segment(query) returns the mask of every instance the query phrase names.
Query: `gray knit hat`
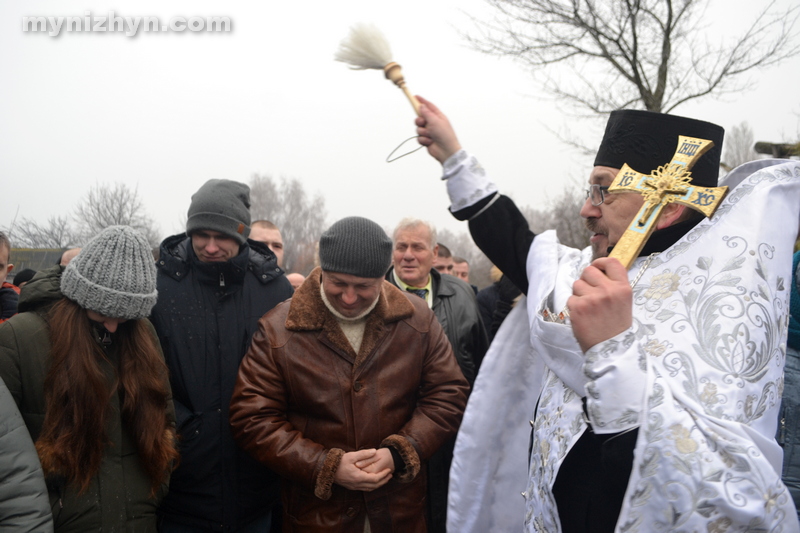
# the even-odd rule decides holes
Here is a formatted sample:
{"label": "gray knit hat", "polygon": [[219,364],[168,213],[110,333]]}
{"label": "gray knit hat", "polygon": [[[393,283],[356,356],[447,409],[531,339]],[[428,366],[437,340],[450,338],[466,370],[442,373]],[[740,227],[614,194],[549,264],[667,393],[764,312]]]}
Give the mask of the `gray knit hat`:
{"label": "gray knit hat", "polygon": [[82,307],[109,318],[140,319],[148,317],[157,300],[155,263],[149,245],[144,236],[129,226],[110,226],[96,235],[68,265],[62,275],[60,285],[62,294]]}
{"label": "gray knit hat", "polygon": [[188,211],[188,218],[185,232],[189,234],[197,230],[210,230],[217,231],[233,238],[240,244],[244,244],[250,232],[250,189],[248,185],[230,180],[213,179],[206,182],[192,197],[192,201]]}
{"label": "gray knit hat", "polygon": [[326,231],[322,234],[319,244],[319,253],[321,269],[325,271],[342,273],[367,278],[374,278],[383,277],[390,268],[393,244],[391,240],[380,226],[373,221],[360,217],[347,217],[335,223]]}

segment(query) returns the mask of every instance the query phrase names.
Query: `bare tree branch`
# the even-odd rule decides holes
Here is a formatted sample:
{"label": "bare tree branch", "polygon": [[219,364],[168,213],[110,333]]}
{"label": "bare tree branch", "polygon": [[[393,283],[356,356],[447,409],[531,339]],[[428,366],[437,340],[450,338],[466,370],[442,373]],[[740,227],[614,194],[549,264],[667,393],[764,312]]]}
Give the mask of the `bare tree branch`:
{"label": "bare tree branch", "polygon": [[548,202],[548,207],[542,210],[533,209],[528,206],[521,206],[520,210],[528,221],[533,232],[537,234],[550,229],[555,229],[560,242],[573,248],[582,249],[589,245],[590,233],[586,227],[585,222],[579,215],[581,208],[585,201],[585,194],[582,186],[575,183],[563,191],[561,195]]}
{"label": "bare tree branch", "polygon": [[142,201],[138,194],[137,189],[131,189],[123,183],[117,183],[112,185],[97,185],[91,188],[84,200],[76,208],[74,218],[77,228],[76,234],[79,244],[84,244],[99,232],[109,226],[116,225],[128,225],[140,231],[155,248],[160,242],[159,235],[153,220],[146,212]]}
{"label": "bare tree branch", "polygon": [[796,29],[800,5],[779,12],[774,0],[763,9],[744,32],[716,44],[708,42],[700,23],[707,0],[506,0],[486,0],[496,11],[496,18],[487,21],[473,17],[476,32],[465,36],[474,48],[483,53],[515,59],[533,71],[540,72],[553,65],[563,65],[565,75],[558,80],[548,75],[541,84],[543,90],[575,109],[587,109],[598,115],[629,106],[667,113],[685,102],[710,95],[735,92],[749,86],[750,80],[742,77],[747,73],[776,64],[800,52]]}
{"label": "bare tree branch", "polygon": [[276,180],[268,175],[253,175],[249,183],[251,190],[251,220],[265,219],[272,222],[280,229],[284,244],[284,262],[287,272],[298,272],[307,275],[314,265],[316,243],[326,227],[326,214],[324,198],[318,195],[309,198],[300,180],[283,178]]}
{"label": "bare tree branch", "polygon": [[13,226],[13,230],[8,233],[13,242],[15,247],[26,248],[67,248],[77,245],[77,240],[70,227],[68,218],[63,216],[50,216],[46,224],[40,224],[32,220],[23,217],[20,221]]}

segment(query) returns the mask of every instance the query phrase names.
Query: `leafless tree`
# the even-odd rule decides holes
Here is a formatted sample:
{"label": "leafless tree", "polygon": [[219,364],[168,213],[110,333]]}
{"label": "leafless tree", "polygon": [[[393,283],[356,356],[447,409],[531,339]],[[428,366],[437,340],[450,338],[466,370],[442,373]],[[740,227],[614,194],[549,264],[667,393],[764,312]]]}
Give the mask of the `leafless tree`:
{"label": "leafless tree", "polygon": [[15,247],[30,248],[67,248],[77,245],[77,240],[66,216],[50,216],[45,225],[23,217],[19,222],[15,222],[9,232],[13,237]]}
{"label": "leafless tree", "polygon": [[754,148],[755,144],[754,134],[751,128],[747,122],[742,123],[730,129],[726,132],[724,144],[724,151],[721,165],[728,171],[740,165],[748,162],[757,159],[757,154]]}
{"label": "leafless tree", "polygon": [[[742,75],[757,69],[773,65],[800,52],[795,29],[800,11],[800,4],[780,12],[774,0],[755,16],[745,31],[731,36],[722,44],[708,40],[703,14],[708,0],[485,0],[496,10],[496,18],[488,21],[475,18],[477,33],[466,36],[477,50],[494,55],[513,58],[534,71],[544,90],[579,111],[602,115],[616,109],[634,107],[659,112],[669,112],[687,101],[710,95],[735,92],[747,87],[749,80]],[[548,69],[553,65],[560,65],[567,68]]]}
{"label": "leafless tree", "polygon": [[284,263],[287,272],[299,272],[305,275],[314,267],[316,244],[326,226],[326,214],[324,198],[319,195],[309,197],[300,181],[295,178],[285,178],[275,179],[269,175],[253,175],[249,183],[251,190],[251,216],[252,220],[263,219],[270,220],[280,229],[285,248]]}
{"label": "leafless tree", "polygon": [[159,235],[154,221],[146,212],[144,205],[136,189],[132,189],[122,182],[111,185],[94,185],[83,200],[76,208],[74,218],[77,228],[78,239],[82,245],[104,228],[114,225],[128,225],[142,232],[153,247],[159,245]]}
{"label": "leafless tree", "polygon": [[580,210],[585,201],[585,194],[582,188],[576,183],[564,190],[560,196],[550,202],[547,208],[540,210],[533,209],[528,206],[522,206],[520,210],[529,222],[532,231],[537,234],[550,229],[555,229],[561,243],[574,248],[582,249],[589,245],[590,232],[586,229],[584,221],[580,216]]}

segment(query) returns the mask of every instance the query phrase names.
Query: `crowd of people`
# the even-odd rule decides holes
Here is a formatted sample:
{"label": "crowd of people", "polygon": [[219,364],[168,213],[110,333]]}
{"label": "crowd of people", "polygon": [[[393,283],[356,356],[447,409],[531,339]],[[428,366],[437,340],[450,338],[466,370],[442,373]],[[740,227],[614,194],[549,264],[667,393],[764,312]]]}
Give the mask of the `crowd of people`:
{"label": "crowd of people", "polygon": [[[284,243],[279,228],[267,220],[251,221],[249,186],[225,179],[209,180],[192,195],[185,232],[166,238],[155,253],[141,234],[128,226],[107,227],[81,248],[66,251],[56,266],[13,276],[12,245],[0,232],[0,527],[2,531],[224,533],[311,532],[507,532],[800,531],[800,400],[798,254],[793,254],[800,218],[800,161],[761,160],[726,175],[727,194],[717,187],[724,130],[714,124],[671,115],[624,109],[611,114],[592,169],[581,213],[593,237],[585,251],[562,246],[552,231],[534,234],[512,200],[500,193],[474,155],[463,150],[448,119],[435,105],[420,97],[419,142],[441,163],[454,217],[468,221],[472,238],[493,263],[492,285],[481,290],[469,282],[469,261],[452,253],[426,220],[402,219],[389,236],[376,222],[353,215],[333,223],[319,238],[317,267],[306,276],[283,272]],[[655,228],[629,270],[612,253],[625,234],[648,222]],[[651,217],[652,197],[616,189],[623,166],[633,169],[641,188],[674,195]],[[713,141],[713,148],[686,169],[676,155],[691,148],[680,136]],[[725,195],[714,213],[694,210],[707,205]]]}

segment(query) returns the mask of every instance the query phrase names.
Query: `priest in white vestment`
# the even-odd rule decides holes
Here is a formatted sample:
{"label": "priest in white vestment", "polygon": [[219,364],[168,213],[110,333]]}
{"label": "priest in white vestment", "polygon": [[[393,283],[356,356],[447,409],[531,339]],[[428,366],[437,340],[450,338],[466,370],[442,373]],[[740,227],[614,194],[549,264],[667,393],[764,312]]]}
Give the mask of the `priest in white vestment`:
{"label": "priest in white vestment", "polygon": [[528,296],[505,321],[482,366],[459,433],[451,474],[448,531],[460,532],[669,532],[800,531],[794,504],[780,477],[782,453],[774,438],[783,384],[793,245],[800,223],[800,162],[780,162],[751,174],[745,168],[713,216],[707,219],[678,204],[668,204],[643,252],[627,272],[617,260],[604,257],[617,242],[644,202],[636,193],[609,194],[607,188],[624,162],[644,174],[670,162],[680,135],[711,140],[717,145],[692,168],[692,185],[716,186],[723,131],[715,125],[683,117],[627,110],[612,113],[592,171],[582,215],[593,234],[591,248],[581,251],[561,245],[552,231],[535,236],[511,200],[501,195],[475,158],[462,149],[445,115],[423,98],[420,118],[416,119],[421,142],[442,165],[454,216],[468,222],[474,239],[492,261]]}

